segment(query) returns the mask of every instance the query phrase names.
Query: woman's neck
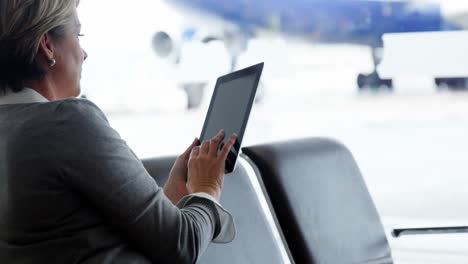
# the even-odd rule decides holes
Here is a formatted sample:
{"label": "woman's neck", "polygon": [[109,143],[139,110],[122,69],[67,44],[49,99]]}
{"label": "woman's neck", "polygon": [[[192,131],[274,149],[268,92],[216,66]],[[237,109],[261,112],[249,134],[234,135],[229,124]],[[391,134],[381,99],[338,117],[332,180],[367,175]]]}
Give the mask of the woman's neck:
{"label": "woman's neck", "polygon": [[54,89],[55,86],[50,82],[46,79],[42,79],[44,80],[34,81],[26,81],[24,82],[24,86],[30,88],[34,90],[40,94],[48,100],[51,101],[59,100],[60,98],[57,96],[56,89]]}

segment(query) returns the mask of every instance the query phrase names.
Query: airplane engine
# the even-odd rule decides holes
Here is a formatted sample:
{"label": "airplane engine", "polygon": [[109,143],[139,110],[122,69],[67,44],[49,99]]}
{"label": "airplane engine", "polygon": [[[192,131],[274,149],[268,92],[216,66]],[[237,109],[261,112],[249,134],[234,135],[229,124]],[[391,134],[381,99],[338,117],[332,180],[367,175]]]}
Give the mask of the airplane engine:
{"label": "airplane engine", "polygon": [[[187,109],[196,108],[201,105],[205,91],[206,85],[217,77],[228,72],[236,70],[238,56],[246,50],[247,42],[247,35],[238,29],[221,27],[217,28],[188,28],[178,31],[162,30],[156,31],[152,38],[152,46],[153,50],[159,58],[173,65],[178,72],[178,84],[185,92],[187,96]],[[198,66],[203,62],[204,67]]]}
{"label": "airplane engine", "polygon": [[[187,29],[174,34],[170,31],[161,30],[154,33],[152,40],[152,46],[153,50],[159,58],[173,65],[174,69],[178,71],[177,76],[179,77],[178,84],[185,92],[187,96],[187,109],[198,108],[201,105],[207,84],[218,76],[228,72],[232,68],[232,64],[230,52],[226,48],[226,42],[223,35],[216,31],[209,31],[202,29],[192,30],[194,29]],[[199,67],[199,63],[204,63],[205,67]],[[225,64],[220,65],[221,60]],[[228,58],[223,61],[223,57]]]}
{"label": "airplane engine", "polygon": [[171,33],[167,31],[157,31],[154,35],[152,39],[152,47],[157,56],[171,63],[178,64],[180,59],[180,50],[181,42],[179,38],[175,37],[177,35]]}

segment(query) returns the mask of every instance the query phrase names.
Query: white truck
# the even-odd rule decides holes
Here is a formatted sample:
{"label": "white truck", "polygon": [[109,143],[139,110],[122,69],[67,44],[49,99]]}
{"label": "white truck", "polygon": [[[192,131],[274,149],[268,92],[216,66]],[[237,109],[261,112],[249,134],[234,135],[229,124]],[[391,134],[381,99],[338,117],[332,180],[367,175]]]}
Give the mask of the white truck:
{"label": "white truck", "polygon": [[468,86],[467,80],[468,76],[468,31],[461,31],[430,32],[412,33],[398,33],[384,34],[383,39],[384,46],[381,63],[378,65],[377,70],[382,79],[416,78],[431,78],[437,88],[455,90],[466,90]]}

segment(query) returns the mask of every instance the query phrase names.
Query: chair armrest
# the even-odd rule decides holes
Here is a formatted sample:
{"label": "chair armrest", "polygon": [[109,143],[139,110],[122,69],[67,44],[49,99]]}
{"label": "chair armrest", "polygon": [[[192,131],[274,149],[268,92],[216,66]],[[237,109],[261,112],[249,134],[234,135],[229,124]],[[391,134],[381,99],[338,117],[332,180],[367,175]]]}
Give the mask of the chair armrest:
{"label": "chair armrest", "polygon": [[439,234],[464,233],[468,233],[468,226],[454,226],[450,227],[428,227],[422,228],[424,227],[412,228],[403,228],[393,229],[391,233],[393,237],[397,238],[403,235],[418,235]]}

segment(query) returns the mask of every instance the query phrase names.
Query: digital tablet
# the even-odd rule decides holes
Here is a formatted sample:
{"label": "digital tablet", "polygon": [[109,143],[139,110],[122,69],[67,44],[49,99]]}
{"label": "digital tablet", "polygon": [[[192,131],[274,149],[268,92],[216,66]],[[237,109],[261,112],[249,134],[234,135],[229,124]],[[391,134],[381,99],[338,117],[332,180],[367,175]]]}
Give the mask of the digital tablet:
{"label": "digital tablet", "polygon": [[217,80],[201,134],[200,141],[209,140],[217,134],[221,129],[225,129],[226,135],[219,147],[218,154],[232,133],[236,133],[238,136],[237,141],[231,150],[227,158],[225,166],[225,173],[229,173],[234,170],[244,134],[250,113],[252,107],[263,68],[264,62],[220,77]]}

